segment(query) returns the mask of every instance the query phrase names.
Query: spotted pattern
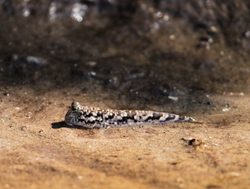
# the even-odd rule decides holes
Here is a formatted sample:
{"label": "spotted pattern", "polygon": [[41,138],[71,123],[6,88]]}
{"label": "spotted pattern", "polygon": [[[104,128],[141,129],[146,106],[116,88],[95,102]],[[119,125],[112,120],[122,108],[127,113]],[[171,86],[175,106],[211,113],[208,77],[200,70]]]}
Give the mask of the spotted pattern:
{"label": "spotted pattern", "polygon": [[180,116],[179,115],[162,112],[149,111],[133,110],[115,110],[107,109],[105,110],[97,108],[85,106],[81,106],[78,102],[73,102],[66,115],[65,116],[65,123],[70,126],[78,126],[86,128],[99,128],[106,127],[110,125],[123,126],[137,124],[150,123],[154,124],[157,123],[180,122],[196,122],[192,117]]}

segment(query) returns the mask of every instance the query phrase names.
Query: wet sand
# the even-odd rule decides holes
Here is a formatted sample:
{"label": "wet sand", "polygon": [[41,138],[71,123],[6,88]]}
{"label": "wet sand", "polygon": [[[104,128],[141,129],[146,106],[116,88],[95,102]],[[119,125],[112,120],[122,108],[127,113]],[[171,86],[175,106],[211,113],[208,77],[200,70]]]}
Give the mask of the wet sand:
{"label": "wet sand", "polygon": [[212,96],[212,98],[229,102],[231,108],[215,113],[196,113],[191,115],[204,122],[203,124],[181,123],[175,123],[159,126],[155,125],[115,128],[86,130],[67,127],[62,121],[68,106],[73,97],[82,103],[91,104],[105,108],[108,101],[99,102],[87,95],[83,95],[76,91],[65,94],[65,89],[52,91],[42,94],[38,94],[34,90],[23,87],[10,87],[1,92],[1,98],[0,167],[0,184],[1,188],[100,188],[205,188],[209,189],[216,188],[248,188],[250,181],[250,169],[249,165],[250,157],[250,140],[249,95],[242,96],[238,94],[234,95],[230,94]]}

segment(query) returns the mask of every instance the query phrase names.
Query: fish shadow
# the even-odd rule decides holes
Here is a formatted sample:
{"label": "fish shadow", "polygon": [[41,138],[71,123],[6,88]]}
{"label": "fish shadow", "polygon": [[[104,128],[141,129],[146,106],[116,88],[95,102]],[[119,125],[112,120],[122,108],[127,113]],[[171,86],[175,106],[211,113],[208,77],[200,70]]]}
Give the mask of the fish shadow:
{"label": "fish shadow", "polygon": [[67,125],[64,121],[59,121],[61,122],[53,122],[51,125],[52,128],[54,129],[67,128],[71,128],[71,127]]}
{"label": "fish shadow", "polygon": [[61,122],[53,122],[51,125],[52,128],[54,129],[69,128],[74,129],[89,130],[89,128],[87,128],[79,126],[71,126],[67,125],[64,121],[59,121]]}

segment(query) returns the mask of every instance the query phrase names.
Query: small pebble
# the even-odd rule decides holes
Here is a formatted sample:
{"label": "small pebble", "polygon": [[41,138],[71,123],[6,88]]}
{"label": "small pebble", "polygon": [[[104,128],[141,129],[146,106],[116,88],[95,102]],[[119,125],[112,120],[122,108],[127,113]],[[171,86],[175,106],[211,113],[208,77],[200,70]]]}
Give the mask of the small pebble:
{"label": "small pebble", "polygon": [[175,40],[176,38],[177,37],[173,34],[169,36],[170,41],[171,40]]}
{"label": "small pebble", "polygon": [[4,92],[4,96],[10,96],[10,94],[6,92]]}
{"label": "small pebble", "polygon": [[90,61],[86,63],[88,66],[93,67],[97,65],[97,62],[93,61]]}
{"label": "small pebble", "polygon": [[22,131],[24,131],[28,128],[25,126],[21,126],[20,129]]}
{"label": "small pebble", "polygon": [[191,137],[184,137],[180,139],[183,140],[188,146],[192,146],[195,147],[199,146],[203,143],[202,140]]}
{"label": "small pebble", "polygon": [[178,97],[172,96],[168,96],[169,99],[174,101],[178,101]]}

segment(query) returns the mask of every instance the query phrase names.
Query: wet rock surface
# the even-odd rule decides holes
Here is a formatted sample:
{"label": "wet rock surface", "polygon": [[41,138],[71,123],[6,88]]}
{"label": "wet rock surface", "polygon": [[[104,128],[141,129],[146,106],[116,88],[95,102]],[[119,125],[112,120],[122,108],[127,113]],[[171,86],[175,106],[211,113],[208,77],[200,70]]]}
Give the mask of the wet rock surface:
{"label": "wet rock surface", "polygon": [[[88,91],[95,91],[96,86],[100,87],[103,91],[114,94],[119,102],[120,98],[135,101],[141,106],[146,103],[155,104],[168,104],[175,103],[175,105],[187,104],[192,109],[198,106],[188,103],[192,101],[199,104],[195,99],[200,98],[204,106],[213,104],[207,99],[206,94],[216,92],[222,92],[226,90],[241,90],[246,88],[241,84],[248,80],[249,67],[246,61],[248,57],[247,40],[247,24],[248,3],[244,1],[238,3],[232,2],[225,2],[218,4],[212,1],[202,2],[189,1],[185,3],[178,2],[148,1],[144,2],[136,1],[70,1],[66,2],[58,1],[39,2],[23,1],[2,1],[2,26],[0,30],[1,50],[1,76],[3,84],[16,84],[41,83],[37,87],[48,83],[50,88],[69,85],[83,88]],[[247,15],[241,18],[241,27],[226,27],[227,23],[233,24],[238,14]],[[33,57],[37,59],[34,63],[28,61],[29,57]],[[43,59],[47,64],[39,63],[39,59]],[[246,28],[238,32],[231,30]],[[230,15],[229,10],[236,8]],[[229,34],[225,35],[233,31],[235,35]],[[235,45],[231,46],[235,39]],[[237,62],[237,69],[234,62]]]}

